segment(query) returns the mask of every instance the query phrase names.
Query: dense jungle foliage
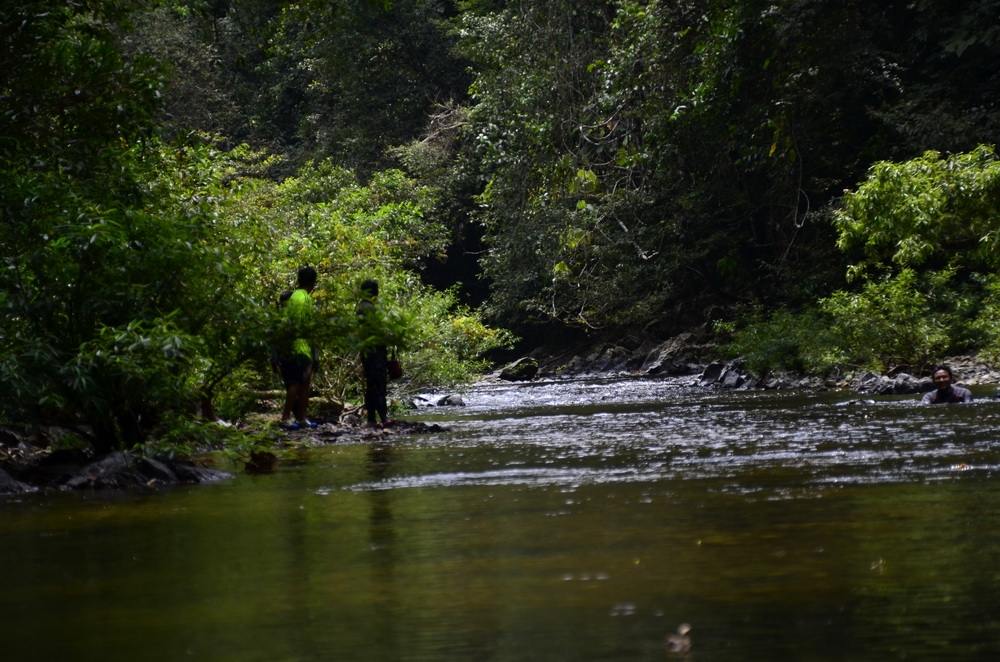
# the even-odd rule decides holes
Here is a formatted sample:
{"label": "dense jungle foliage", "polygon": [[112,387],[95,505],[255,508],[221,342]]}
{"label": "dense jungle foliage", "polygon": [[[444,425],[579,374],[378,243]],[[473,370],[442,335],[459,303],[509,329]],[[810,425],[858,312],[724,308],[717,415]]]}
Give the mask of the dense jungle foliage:
{"label": "dense jungle foliage", "polygon": [[6,421],[54,423],[76,428],[101,449],[139,444],[194,416],[194,402],[213,397],[228,416],[240,415],[252,390],[276,382],[266,363],[278,312],[275,301],[302,263],[317,266],[323,372],[317,386],[338,397],[356,397],[356,353],[367,340],[353,326],[357,284],[370,275],[382,281],[385,332],[405,350],[412,385],[463,381],[480,369],[484,352],[511,343],[510,329],[527,338],[592,334],[637,343],[694,327],[712,328],[759,371],[785,366],[822,372],[832,366],[920,367],[952,351],[979,350],[1000,357],[1000,290],[996,246],[1000,222],[1000,168],[995,151],[1000,123],[1000,0],[853,2],[828,0],[720,1],[556,0],[346,0],[342,2],[258,0],[82,0],[68,4],[29,0],[0,8],[0,210],[2,221],[0,401]]}

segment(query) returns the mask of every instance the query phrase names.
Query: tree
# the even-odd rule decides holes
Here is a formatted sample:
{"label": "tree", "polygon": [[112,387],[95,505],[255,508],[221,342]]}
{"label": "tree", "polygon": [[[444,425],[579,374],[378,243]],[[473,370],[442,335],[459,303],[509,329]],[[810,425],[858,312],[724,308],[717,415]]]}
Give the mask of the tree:
{"label": "tree", "polygon": [[436,0],[401,2],[362,0],[334,3],[309,0],[284,6],[275,22],[262,70],[267,91],[259,101],[267,109],[286,146],[297,164],[311,158],[329,158],[364,175],[389,163],[385,153],[388,148],[408,141],[418,134],[434,104],[462,96],[467,83],[463,63],[451,55],[452,40],[446,26],[457,10],[452,1]]}
{"label": "tree", "polygon": [[236,307],[251,315],[253,308],[231,293],[230,282],[239,281],[239,257],[217,227],[219,199],[224,195],[228,163],[207,145],[168,149],[152,136],[161,71],[147,58],[124,58],[119,40],[128,16],[116,2],[97,2],[76,8],[71,5],[55,9],[37,3],[4,10],[5,46],[3,95],[8,102],[2,117],[0,200],[5,230],[0,242],[5,267],[0,275],[4,315],[0,328],[3,418],[20,422],[43,421],[65,424],[89,438],[99,452],[142,442],[164,416],[192,409],[207,382],[203,379],[231,345]]}

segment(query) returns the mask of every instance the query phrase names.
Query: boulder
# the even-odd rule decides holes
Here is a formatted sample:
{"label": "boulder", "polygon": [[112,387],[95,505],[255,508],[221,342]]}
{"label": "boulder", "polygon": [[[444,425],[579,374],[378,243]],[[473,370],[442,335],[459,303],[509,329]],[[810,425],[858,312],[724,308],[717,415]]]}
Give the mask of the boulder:
{"label": "boulder", "polygon": [[343,402],[335,398],[329,397],[322,397],[318,398],[313,398],[310,403],[314,413],[315,417],[321,421],[338,421],[343,412],[345,407]]}
{"label": "boulder", "polygon": [[6,446],[15,447],[24,442],[26,435],[25,435],[19,431],[6,427],[0,427],[0,446]]}
{"label": "boulder", "polygon": [[508,381],[528,381],[535,377],[539,369],[539,365],[536,359],[529,357],[524,357],[510,364],[501,370],[498,378]]}
{"label": "boulder", "polygon": [[928,378],[917,378],[907,373],[900,373],[892,377],[871,372],[864,372],[856,378],[853,385],[855,390],[860,393],[879,395],[906,394],[916,394],[928,391],[934,388],[932,381]]}
{"label": "boulder", "polygon": [[623,369],[627,362],[630,354],[627,349],[618,345],[610,344],[606,344],[597,348],[586,357],[583,362],[584,371],[591,373],[609,372]]}
{"label": "boulder", "polygon": [[627,349],[619,345],[609,343],[605,343],[592,348],[585,354],[575,355],[556,369],[556,373],[563,375],[578,375],[606,373],[620,371],[625,369],[631,355]]}
{"label": "boulder", "polygon": [[247,473],[255,474],[268,473],[272,473],[277,465],[278,459],[276,455],[268,451],[252,451],[249,458],[245,464],[244,468]]}
{"label": "boulder", "polygon": [[589,363],[586,357],[579,355],[575,355],[568,361],[557,368],[555,372],[558,375],[576,375],[588,372]]}
{"label": "boulder", "polygon": [[790,380],[783,375],[774,375],[765,380],[761,386],[766,390],[779,390],[791,388],[794,386],[794,382]]}
{"label": "boulder", "polygon": [[14,478],[0,467],[0,495],[20,494],[33,492],[37,491],[37,488],[19,481]]}
{"label": "boulder", "polygon": [[703,386],[714,384],[719,381],[719,380],[726,370],[727,364],[722,362],[713,362],[706,366],[699,377],[699,383]]}
{"label": "boulder", "polygon": [[73,489],[91,488],[96,489],[118,489],[175,484],[183,482],[209,482],[231,477],[229,473],[198,467],[189,463],[159,460],[120,451],[116,451],[84,467],[63,483],[67,487]]}
{"label": "boulder", "polygon": [[690,347],[692,337],[692,333],[682,333],[665,341],[648,353],[644,362],[640,367],[640,372],[649,375],[661,374],[665,375],[686,374],[689,362],[686,355]]}
{"label": "boulder", "polygon": [[934,387],[932,380],[928,378],[918,378],[906,373],[900,373],[893,378],[893,393],[898,394],[919,394],[933,389]]}
{"label": "boulder", "polygon": [[728,389],[747,389],[766,386],[766,382],[757,378],[745,371],[743,359],[736,358],[727,362],[716,362],[708,364],[699,377],[699,385],[704,386],[711,386]]}
{"label": "boulder", "polygon": [[461,396],[457,394],[450,394],[439,399],[436,404],[439,406],[465,406],[465,402]]}
{"label": "boulder", "polygon": [[414,395],[410,402],[411,409],[412,408],[431,407],[435,406],[430,396],[426,395]]}
{"label": "boulder", "polygon": [[232,478],[232,474],[220,470],[203,467],[187,461],[172,461],[170,464],[174,473],[182,483],[208,483],[215,482]]}
{"label": "boulder", "polygon": [[654,352],[657,352],[660,345],[651,341],[646,340],[639,345],[636,349],[631,352],[625,363],[625,369],[632,372],[642,372],[645,365],[653,358]]}
{"label": "boulder", "polygon": [[145,486],[152,480],[161,480],[165,477],[176,480],[176,476],[164,467],[159,467],[154,464],[144,465],[152,469],[152,475],[147,477],[143,472],[144,464],[143,459],[128,453],[116,451],[84,467],[80,471],[65,482],[66,486],[73,489],[90,488],[100,489],[105,488],[121,488]]}
{"label": "boulder", "polygon": [[717,383],[723,388],[734,389],[743,385],[747,380],[743,373],[739,368],[739,366],[727,365],[720,376]]}

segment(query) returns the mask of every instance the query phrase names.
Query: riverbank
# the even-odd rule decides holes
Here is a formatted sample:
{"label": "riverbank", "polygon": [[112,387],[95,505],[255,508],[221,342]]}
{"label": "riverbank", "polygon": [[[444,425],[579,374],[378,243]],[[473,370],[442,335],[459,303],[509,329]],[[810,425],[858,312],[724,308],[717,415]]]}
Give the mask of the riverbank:
{"label": "riverbank", "polygon": [[268,473],[273,471],[282,454],[296,450],[339,443],[375,442],[406,434],[424,434],[443,430],[441,426],[400,420],[381,428],[368,428],[353,414],[318,424],[315,428],[287,432],[274,429],[275,414],[254,416],[238,423],[236,433],[260,440],[239,451],[211,445],[202,445],[191,450],[189,457],[179,458],[170,453],[145,453],[139,450],[114,452],[96,457],[89,449],[61,447],[65,431],[51,427],[32,431],[6,427],[0,430],[0,495],[13,495],[49,491],[90,490],[155,490],[183,484],[203,484],[232,479],[235,473],[216,467],[219,454],[230,456],[229,464],[248,473]]}
{"label": "riverbank", "polygon": [[[705,334],[690,331],[659,341],[647,340],[601,341],[565,346],[540,346],[489,374],[487,378],[517,381],[595,376],[674,377],[690,377],[692,386],[726,389],[762,389],[851,390],[866,394],[913,394],[930,391],[933,387],[929,374],[912,374],[901,369],[882,374],[864,370],[840,370],[821,376],[779,370],[762,376],[749,372],[740,358],[721,358],[724,352]],[[974,355],[944,357],[940,362],[950,365],[956,374],[957,383],[969,386],[1000,384],[1000,371]]]}
{"label": "riverbank", "polygon": [[[441,430],[439,426],[401,421],[384,429],[368,429],[356,412],[344,413],[342,404],[336,403],[325,420],[314,429],[286,432],[275,429],[276,405],[271,402],[265,410],[237,423],[234,432],[256,440],[237,451],[202,445],[189,454],[197,460],[179,460],[172,456],[117,452],[100,458],[84,450],[64,447],[65,432],[56,428],[28,429],[0,428],[0,494],[18,494],[49,490],[96,489],[157,489],[179,484],[213,482],[233,478],[233,473],[213,467],[212,453],[228,453],[236,467],[255,474],[272,471],[282,452],[305,447],[376,441],[402,434],[419,434]],[[749,373],[741,359],[719,359],[720,348],[698,333],[683,333],[662,341],[622,342],[604,341],[567,347],[539,347],[485,376],[483,380],[528,381],[591,377],[684,378],[692,388],[741,390],[849,390],[868,395],[916,394],[933,389],[929,376],[905,373],[835,372],[824,376],[806,375],[786,371],[760,376]],[[971,354],[943,359],[954,369],[960,385],[975,386],[1000,384],[1000,372]],[[461,406],[462,399],[458,393],[430,398],[414,397],[410,405],[416,410],[429,406]]]}

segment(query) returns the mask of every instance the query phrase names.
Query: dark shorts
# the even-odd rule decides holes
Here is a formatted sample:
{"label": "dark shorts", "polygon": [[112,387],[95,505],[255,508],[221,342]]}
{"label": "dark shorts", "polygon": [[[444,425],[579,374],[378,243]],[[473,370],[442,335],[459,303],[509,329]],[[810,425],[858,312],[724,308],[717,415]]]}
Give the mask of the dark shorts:
{"label": "dark shorts", "polygon": [[313,363],[310,357],[300,354],[296,354],[290,357],[284,357],[279,360],[279,364],[280,372],[284,385],[288,386],[307,383],[311,377]]}

